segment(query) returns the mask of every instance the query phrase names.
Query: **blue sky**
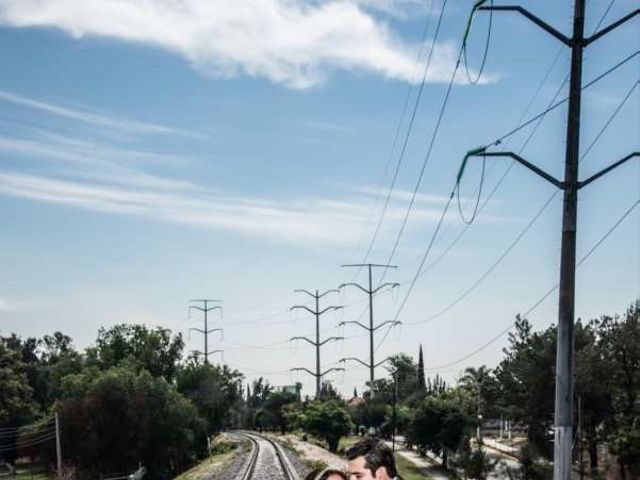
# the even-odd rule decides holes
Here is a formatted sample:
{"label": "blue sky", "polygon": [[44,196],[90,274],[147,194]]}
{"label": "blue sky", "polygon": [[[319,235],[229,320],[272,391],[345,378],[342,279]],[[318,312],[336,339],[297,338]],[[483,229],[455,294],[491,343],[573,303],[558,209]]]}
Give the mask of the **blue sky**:
{"label": "blue sky", "polygon": [[[288,313],[289,306],[308,300],[293,293],[296,288],[327,290],[347,281],[366,281],[363,272],[345,271],[339,265],[363,260],[391,180],[390,176],[406,131],[408,112],[402,118],[404,99],[413,107],[442,4],[410,0],[258,1],[147,0],[130,5],[112,0],[91,1],[0,0],[0,222],[0,330],[29,336],[64,330],[82,347],[94,340],[98,328],[121,322],[143,322],[184,332],[199,325],[197,316],[187,317],[188,299],[206,297],[224,299],[224,339],[212,342],[225,350],[224,360],[252,377],[263,374],[275,385],[303,381],[307,392],[313,389],[311,378],[286,373],[292,366],[314,367],[311,349],[286,343],[288,337],[313,333],[313,321],[303,313]],[[406,325],[390,333],[377,351],[378,358],[401,351],[414,355],[423,343],[427,367],[453,381],[466,365],[494,364],[500,358],[504,337],[463,363],[446,366],[494,337],[557,283],[562,198],[549,185],[515,165],[460,240],[447,250],[464,227],[454,203],[426,263],[443,257],[419,279],[399,317]],[[478,85],[470,85],[460,69],[409,220],[392,261],[401,267],[387,273],[386,280],[402,282],[398,290],[375,299],[377,321],[394,319],[443,209],[465,150],[490,142],[547,106],[568,72],[569,53],[552,38],[516,15],[494,15],[487,64]],[[447,1],[426,84],[393,193],[369,260],[387,263],[432,136],[472,2]],[[583,178],[640,147],[640,61],[638,56],[584,92],[582,131],[583,153],[619,105],[623,105],[580,165]],[[576,315],[587,318],[621,311],[640,294],[640,210],[637,206],[577,271]],[[585,190],[580,199],[578,254],[579,260],[640,197],[640,166],[636,159]],[[561,107],[547,115],[524,150],[525,157],[561,178],[567,108]],[[587,49],[583,76],[585,83],[639,49],[636,19]],[[366,306],[356,289],[324,299],[349,307],[323,317],[324,335],[339,334],[338,322],[360,318]],[[368,345],[356,327],[347,327],[345,341],[322,350],[326,369],[345,356],[367,356]],[[522,2],[568,35],[572,10],[571,2]],[[550,204],[493,272],[459,303],[429,322],[412,325],[439,313],[470,288],[511,244],[548,200]],[[477,72],[489,16],[482,14],[475,20],[469,43],[470,69]],[[556,318],[557,296],[555,292],[528,316],[537,328],[547,327]],[[470,211],[480,176],[480,162],[469,165],[461,189],[462,204]],[[362,390],[368,372],[352,367],[345,375],[330,376],[341,391]],[[482,203],[510,163],[488,160]],[[589,1],[587,30],[592,32],[611,1]],[[605,25],[638,5],[631,0],[617,0],[605,16]],[[511,137],[503,148],[521,150],[531,128]],[[200,348],[199,337],[188,338],[188,348]],[[427,44],[420,42],[426,24]],[[399,124],[400,140],[392,147]]]}

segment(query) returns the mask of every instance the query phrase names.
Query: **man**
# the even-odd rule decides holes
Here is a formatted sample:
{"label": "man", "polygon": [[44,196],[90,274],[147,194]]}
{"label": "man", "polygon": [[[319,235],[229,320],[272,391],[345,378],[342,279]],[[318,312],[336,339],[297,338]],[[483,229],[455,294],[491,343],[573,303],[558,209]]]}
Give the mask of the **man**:
{"label": "man", "polygon": [[355,444],[347,450],[346,455],[348,461],[347,465],[347,469],[349,476],[349,480],[402,480],[398,474],[393,453],[390,448],[381,441],[374,439],[365,439]]}

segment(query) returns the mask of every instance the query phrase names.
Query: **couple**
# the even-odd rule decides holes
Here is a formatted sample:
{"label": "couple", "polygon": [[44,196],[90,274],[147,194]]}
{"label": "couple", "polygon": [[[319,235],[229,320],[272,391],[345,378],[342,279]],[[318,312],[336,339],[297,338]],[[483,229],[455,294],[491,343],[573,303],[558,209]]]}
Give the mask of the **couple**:
{"label": "couple", "polygon": [[347,450],[346,454],[347,460],[347,472],[334,469],[318,469],[311,472],[304,480],[401,480],[396,468],[394,457],[391,449],[380,440],[372,439],[365,439],[355,444]]}

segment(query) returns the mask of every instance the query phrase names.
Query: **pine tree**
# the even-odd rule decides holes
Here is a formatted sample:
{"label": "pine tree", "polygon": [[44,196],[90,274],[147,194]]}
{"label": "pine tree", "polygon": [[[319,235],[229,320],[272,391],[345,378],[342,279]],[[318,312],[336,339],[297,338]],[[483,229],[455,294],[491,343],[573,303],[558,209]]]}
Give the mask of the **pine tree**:
{"label": "pine tree", "polygon": [[422,345],[420,344],[419,352],[418,371],[417,375],[418,377],[417,382],[418,380],[418,390],[422,392],[426,391],[425,373],[424,366],[424,362]]}
{"label": "pine tree", "polygon": [[355,387],[354,386],[353,397],[354,398],[358,397],[357,388]]}

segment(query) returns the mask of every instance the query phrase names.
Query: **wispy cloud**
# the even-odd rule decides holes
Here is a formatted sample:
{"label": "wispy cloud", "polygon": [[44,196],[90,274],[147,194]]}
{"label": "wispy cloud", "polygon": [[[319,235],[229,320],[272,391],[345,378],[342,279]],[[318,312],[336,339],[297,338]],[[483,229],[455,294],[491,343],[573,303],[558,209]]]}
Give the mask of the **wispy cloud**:
{"label": "wispy cloud", "polygon": [[[162,0],[140,0],[133,2],[113,0],[0,0],[0,23],[15,27],[52,27],[60,29],[77,38],[87,35],[113,38],[160,47],[184,56],[199,72],[225,78],[241,75],[266,78],[274,82],[301,89],[321,84],[333,69],[369,72],[391,79],[413,82],[417,47],[404,41],[382,21],[366,10],[370,8],[392,11],[402,5],[414,4],[413,0],[341,0],[322,2],[311,0]],[[428,82],[447,81],[456,61],[456,46],[445,42],[436,47]],[[42,108],[61,115],[77,115],[67,110],[32,102],[33,108]],[[102,117],[89,114],[82,114],[87,121],[104,122]],[[157,128],[138,124],[138,128]]]}
{"label": "wispy cloud", "polygon": [[[179,135],[197,138],[205,138],[202,134],[174,127],[159,124],[136,121],[93,111],[88,108],[83,109],[73,108],[52,103],[6,91],[0,91],[0,100],[16,105],[78,122],[83,123],[127,133],[157,135]],[[0,10],[3,6],[0,0]]]}
{"label": "wispy cloud", "polygon": [[[435,205],[444,205],[448,200],[448,196],[442,195],[416,193],[414,200],[417,203],[421,203]],[[410,191],[398,189],[394,189],[390,196],[390,200],[402,202],[409,202],[414,194]],[[357,186],[355,187],[349,187],[350,190],[370,196],[378,197],[379,193],[380,193],[378,188],[367,186]],[[387,190],[382,190],[382,198],[387,195]]]}
{"label": "wispy cloud", "polygon": [[309,129],[329,132],[344,133],[352,132],[353,128],[349,126],[327,121],[313,120],[302,121],[301,125]]}
{"label": "wispy cloud", "polygon": [[[258,198],[231,196],[211,191],[180,192],[153,188],[129,188],[122,186],[111,186],[96,182],[82,182],[36,175],[9,172],[0,174],[0,195],[66,205],[89,210],[115,214],[135,215],[173,223],[188,224],[263,238],[303,247],[352,247],[357,245],[366,222],[371,206],[369,202],[356,199],[303,198],[283,203]],[[422,207],[415,210],[414,219],[435,221],[440,210]],[[392,209],[389,215],[389,232],[394,231],[403,211]]]}
{"label": "wispy cloud", "polygon": [[27,160],[31,163],[38,162],[45,163],[49,168],[53,167],[74,177],[86,179],[97,179],[103,182],[138,187],[172,189],[193,189],[198,187],[192,183],[184,180],[166,178],[142,171],[139,167],[149,165],[183,165],[191,160],[188,158],[105,145],[95,142],[38,130],[32,138],[0,137],[0,152],[7,154],[3,157]]}

